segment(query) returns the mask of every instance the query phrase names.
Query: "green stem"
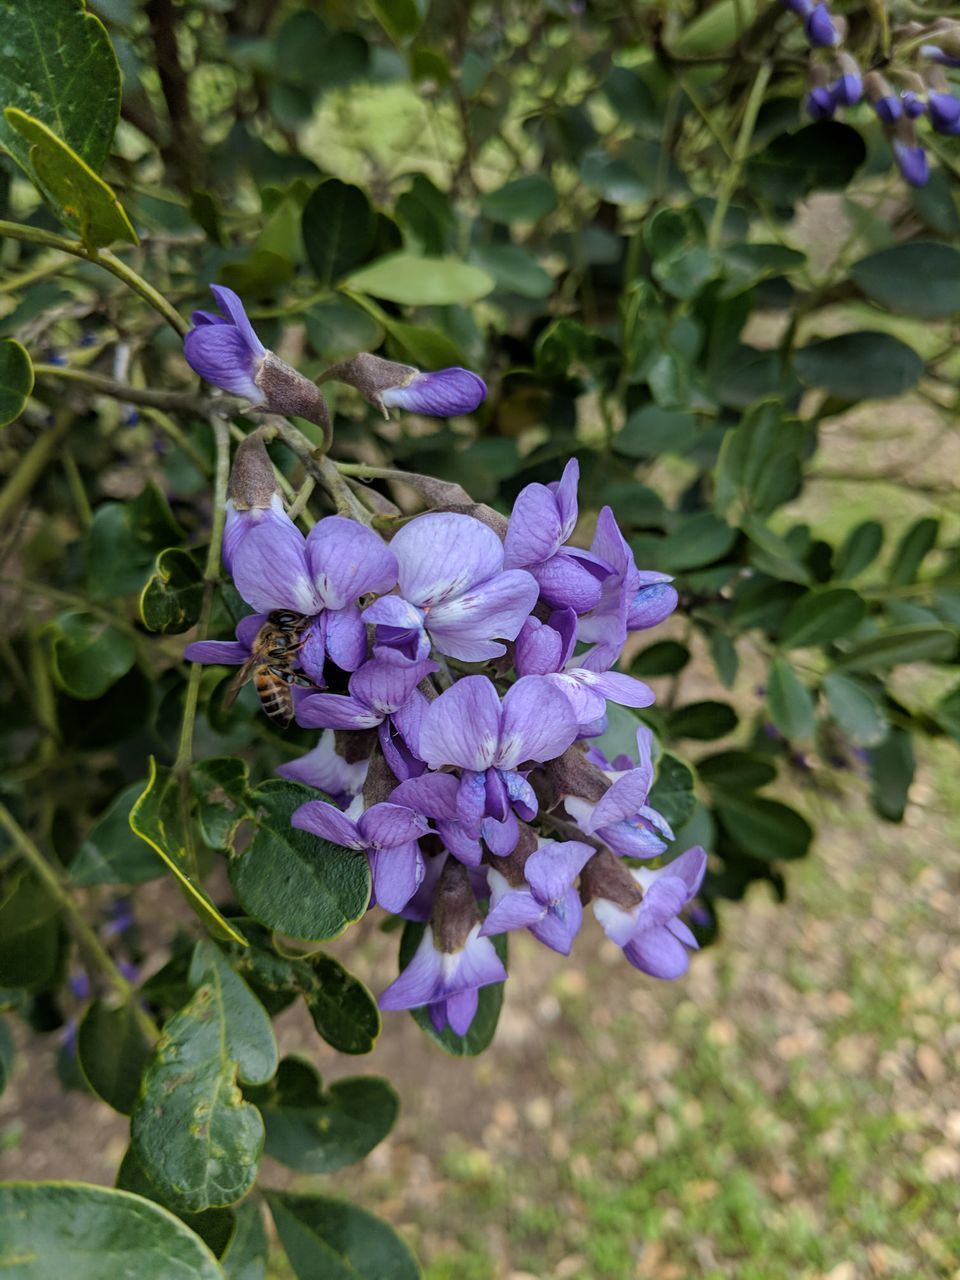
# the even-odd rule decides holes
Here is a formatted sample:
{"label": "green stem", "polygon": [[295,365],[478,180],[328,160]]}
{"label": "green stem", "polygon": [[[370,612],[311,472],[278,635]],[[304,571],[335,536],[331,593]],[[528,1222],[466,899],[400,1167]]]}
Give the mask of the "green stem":
{"label": "green stem", "polygon": [[128,403],[166,410],[208,415],[214,406],[220,407],[221,401],[185,392],[167,391],[136,387],[85,369],[40,362],[33,365],[35,375],[72,381],[87,387],[94,391]]}
{"label": "green stem", "polygon": [[92,512],[77,462],[71,449],[67,446],[63,453],[62,459],[64,470],[79,521],[83,529],[88,529],[92,521]]}
{"label": "green stem", "polygon": [[201,473],[204,477],[208,478],[210,474],[210,465],[208,460],[205,456],[193,443],[167,413],[155,408],[147,406],[144,412],[144,417],[153,422],[167,435]]}
{"label": "green stem", "polygon": [[107,950],[72,898],[59,873],[16,821],[5,805],[0,802],[0,824],[41,882],[68,917],[71,929],[89,958],[104,975],[124,1002],[129,1004],[137,1021],[148,1040],[154,1041],[159,1033],[153,1020],[137,1001],[135,988],[122,974]]}
{"label": "green stem", "polygon": [[284,419],[271,416],[264,431],[264,438],[269,439],[277,435],[302,462],[308,474],[321,484],[333,501],[338,513],[372,527],[374,518],[345,482],[343,475],[352,473],[347,469],[350,464],[335,463],[322,451],[317,449],[302,432]]}
{"label": "green stem", "polygon": [[[221,548],[225,518],[229,469],[229,428],[222,418],[210,418],[216,446],[213,504],[213,519],[204,575],[204,591],[198,623],[198,635],[201,640],[206,638],[212,609],[214,592],[219,581]],[[203,665],[193,662],[186,691],[177,755],[172,768],[185,780],[188,776],[192,761],[193,737]]]}
{"label": "green stem", "polygon": [[716,203],[708,232],[707,247],[714,250],[719,246],[724,220],[732,199],[740,180],[752,139],[757,118],[772,69],[769,63],[764,62],[759,68],[748,98],[735,146],[733,160],[726,172],[726,178]]}
{"label": "green stem", "polygon": [[165,298],[135,271],[108,249],[90,250],[79,240],[73,240],[55,233],[13,222],[0,220],[0,238],[6,237],[59,250],[101,266],[126,284],[160,314],[182,338],[190,328],[182,317]]}
{"label": "green stem", "polygon": [[53,426],[40,435],[22,456],[17,467],[0,493],[0,527],[7,527],[13,514],[27,496],[72,425],[74,418],[72,413],[63,412],[57,416]]}

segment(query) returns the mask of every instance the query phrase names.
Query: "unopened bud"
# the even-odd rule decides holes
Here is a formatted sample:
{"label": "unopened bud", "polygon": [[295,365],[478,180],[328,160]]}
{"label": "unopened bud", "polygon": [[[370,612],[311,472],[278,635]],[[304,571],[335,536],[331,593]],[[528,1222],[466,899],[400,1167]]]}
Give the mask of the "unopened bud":
{"label": "unopened bud", "polygon": [[459,951],[463,948],[472,929],[481,922],[481,916],[471,884],[467,868],[453,858],[448,858],[441,873],[436,892],[431,923],[436,944],[440,951],[451,953]]}
{"label": "unopened bud", "polygon": [[256,432],[240,442],[235,453],[228,486],[228,496],[237,512],[258,508],[267,508],[271,506],[274,496],[278,491],[273,467],[260,434]]}
{"label": "unopened bud", "polygon": [[332,366],[322,376],[321,381],[334,380],[354,386],[366,400],[388,416],[390,408],[395,407],[430,416],[453,416],[473,412],[486,396],[486,385],[479,376],[466,369],[454,367],[430,373],[367,353],[361,353],[351,359]]}

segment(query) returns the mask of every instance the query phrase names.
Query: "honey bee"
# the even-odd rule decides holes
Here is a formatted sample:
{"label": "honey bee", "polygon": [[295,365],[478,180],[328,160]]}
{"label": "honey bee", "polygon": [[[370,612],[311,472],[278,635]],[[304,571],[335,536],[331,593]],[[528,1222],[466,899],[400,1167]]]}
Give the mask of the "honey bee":
{"label": "honey bee", "polygon": [[292,686],[315,688],[314,682],[291,665],[303,642],[303,632],[310,618],[288,610],[277,610],[270,613],[252,643],[250,656],[242,665],[226,691],[223,706],[227,709],[233,704],[241,688],[248,680],[253,679],[262,709],[273,720],[284,727],[290,724],[294,710]]}

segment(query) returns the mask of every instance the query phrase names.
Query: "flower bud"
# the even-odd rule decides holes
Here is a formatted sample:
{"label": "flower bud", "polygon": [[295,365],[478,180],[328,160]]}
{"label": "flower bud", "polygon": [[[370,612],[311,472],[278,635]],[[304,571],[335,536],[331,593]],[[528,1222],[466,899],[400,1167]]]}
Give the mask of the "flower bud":
{"label": "flower bud", "polygon": [[840,70],[840,75],[833,85],[834,97],[837,105],[851,107],[857,104],[863,95],[863,83],[857,62],[849,54],[841,53],[837,59]]}
{"label": "flower bud", "polygon": [[886,79],[878,71],[870,71],[863,77],[863,88],[867,98],[881,122],[886,125],[892,125],[903,115],[904,107],[900,98]]}
{"label": "flower bud", "polygon": [[207,382],[229,392],[249,399],[252,404],[259,405],[266,399],[256,380],[266,349],[255,333],[240,299],[233,291],[225,287],[212,285],[211,290],[223,315],[200,310],[193,312],[193,327],[184,338],[184,355],[191,367]]}
{"label": "flower bud", "polygon": [[932,126],[936,132],[951,136],[960,134],[960,99],[948,92],[932,91],[928,93],[927,102],[929,118]]}
{"label": "flower bud", "polygon": [[453,416],[469,413],[476,409],[486,396],[486,385],[479,376],[463,368],[455,367],[429,373],[367,353],[361,353],[347,361],[340,362],[326,371],[321,381],[333,379],[353,386],[388,418],[390,408],[395,407],[430,416]]}
{"label": "flower bud", "polygon": [[278,491],[273,467],[260,434],[256,432],[240,442],[235,453],[227,490],[228,497],[237,511],[245,511],[254,508],[267,508],[271,506],[274,496]]}
{"label": "flower bud", "polygon": [[907,120],[903,118],[895,128],[895,134],[892,140],[892,145],[895,159],[902,176],[909,185],[917,187],[925,186],[929,179],[929,166],[926,154],[917,141],[913,125]]}
{"label": "flower bud", "polygon": [[840,34],[827,8],[826,4],[821,2],[816,4],[805,21],[805,31],[810,44],[816,47],[835,47],[840,41]]}

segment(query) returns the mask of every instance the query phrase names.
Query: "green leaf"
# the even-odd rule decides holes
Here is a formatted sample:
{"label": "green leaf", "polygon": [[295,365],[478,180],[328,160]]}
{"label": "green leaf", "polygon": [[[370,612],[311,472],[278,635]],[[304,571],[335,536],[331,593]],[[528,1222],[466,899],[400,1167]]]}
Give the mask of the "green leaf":
{"label": "green leaf", "polygon": [[499,290],[530,298],[544,298],[550,295],[554,286],[553,278],[539,264],[531,252],[521,246],[509,244],[496,244],[476,247],[470,252],[470,260],[493,278]]}
{"label": "green leaf", "polygon": [[[449,1025],[441,1032],[437,1031],[426,1007],[411,1009],[411,1015],[424,1032],[447,1053],[455,1057],[477,1056],[489,1046],[495,1033],[502,1004],[504,983],[496,983],[479,988],[477,1012],[465,1036],[458,1035]],[[399,967],[401,971],[410,963],[424,933],[425,925],[408,921],[404,926],[399,948]],[[507,934],[501,934],[490,939],[501,959],[506,963],[507,947]]]}
{"label": "green leaf", "polygon": [[788,648],[825,644],[852,632],[866,616],[867,608],[865,601],[854,591],[847,588],[829,588],[809,592],[793,603],[782,625],[778,638],[781,645]]}
{"label": "green leaf", "polygon": [[[0,59],[0,106],[17,108],[32,115],[52,130],[97,173],[108,156],[119,117],[121,90],[119,65],[109,37],[101,21],[87,10],[82,0],[0,0],[0,28],[3,32],[3,55]],[[22,137],[0,118],[0,144],[29,173],[28,146]]]}
{"label": "green leaf", "polygon": [[150,480],[134,500],[127,502],[108,502],[96,507],[88,534],[87,561],[87,585],[92,599],[111,600],[118,596],[141,590],[153,571],[158,553],[184,539],[184,532],[174,519],[167,500],[154,482]]}
{"label": "green leaf", "polygon": [[954,656],[957,646],[957,637],[955,632],[945,627],[920,623],[889,628],[879,634],[860,641],[844,652],[835,662],[836,668],[847,671],[870,671],[908,662],[932,662],[949,660]]}
{"label": "green leaf", "polygon": [[33,875],[23,874],[4,886],[4,894],[0,902],[0,988],[13,988],[33,992],[43,991],[55,981],[60,968],[61,948],[60,907]]}
{"label": "green leaf", "polygon": [[317,798],[310,787],[278,779],[267,781],[250,794],[250,816],[255,832],[247,848],[230,863],[230,879],[244,911],[264,925],[295,938],[318,942],[339,936],[349,924],[359,919],[366,909],[370,893],[370,875],[366,857],[358,851],[341,848],[290,825],[291,815],[303,802]]}
{"label": "green leaf", "polygon": [[690,819],[696,804],[693,773],[690,768],[674,754],[664,751],[657,762],[656,778],[649,796],[649,804],[664,816],[676,832]]}
{"label": "green leaf", "polygon": [[794,366],[802,382],[809,386],[823,388],[838,399],[851,402],[867,399],[886,398],[900,396],[914,387],[923,373],[924,360],[913,348],[889,334],[876,331],[858,331],[812,342],[794,353]]}
{"label": "green leaf", "polygon": [[362,1054],[371,1051],[380,1032],[381,1020],[377,1004],[367,987],[332,957],[319,952],[302,963],[310,970],[310,979],[301,992],[318,1033],[334,1048],[343,1053]]}
{"label": "green leaf", "polygon": [[671,50],[684,57],[703,57],[723,51],[740,38],[756,16],[760,0],[718,0],[718,2],[685,24],[682,30],[672,43]]}
{"label": "green leaf", "polygon": [[410,40],[420,28],[428,10],[429,0],[371,0],[370,7],[386,33],[396,43],[403,44]]}
{"label": "green leaf", "polygon": [[834,577],[843,580],[853,579],[866,569],[876,558],[882,547],[884,539],[884,528],[877,520],[866,520],[857,525],[849,532],[836,557]]}
{"label": "green leaf", "polygon": [[221,1258],[221,1265],[228,1280],[266,1280],[269,1248],[261,1207],[258,1200],[250,1198],[234,1207],[235,1226],[234,1233]]}
{"label": "green leaf", "polygon": [[373,246],[376,224],[376,215],[365,193],[359,188],[332,178],[318,185],[304,205],[301,227],[306,254],[317,277],[322,284],[333,284],[365,260]]}
{"label": "green leaf", "polygon": [[99,615],[79,610],[69,610],[59,615],[44,629],[50,648],[52,673],[59,686],[73,697],[83,700],[97,699],[130,670],[136,660],[136,648],[132,637]]}
{"label": "green leaf", "polygon": [[234,757],[217,757],[194,763],[191,772],[191,788],[195,797],[199,827],[204,840],[213,849],[227,850],[231,848],[237,827],[249,813],[249,779],[247,761]]}
{"label": "green leaf", "polygon": [[390,1132],[399,1110],[399,1097],[387,1081],[375,1076],[365,1076],[336,1080],[325,1093],[319,1074],[309,1061],[291,1056],[280,1063],[275,1080],[263,1090],[251,1095],[263,1114],[266,1127],[265,1154],[302,1173],[328,1173],[361,1160]]}
{"label": "green leaf", "polygon": [[648,175],[640,173],[626,161],[601,150],[590,151],[584,156],[580,166],[580,176],[585,186],[604,199],[614,204],[627,204],[644,203],[653,196],[654,184]]}
{"label": "green leaf", "polygon": [[121,240],[137,245],[139,241],[136,233],[112,189],[64,142],[43,123],[15,108],[9,107],[3,113],[6,123],[29,142],[29,172],[42,193],[50,202],[59,218],[69,227],[76,230],[87,247],[93,250]]}
{"label": "green leaf", "polygon": [[908,801],[910,788],[915,772],[915,759],[911,735],[904,729],[893,727],[885,740],[871,751],[870,763],[873,786],[870,800],[878,815],[887,821],[896,822],[902,821]]}
{"label": "green leaf", "polygon": [[154,853],[130,828],[129,817],[133,803],[144,790],[145,782],[140,780],[123,789],[114,799],[92,828],[69,865],[70,880],[75,886],[84,887],[101,884],[122,885],[140,884],[161,877],[163,870]]}
{"label": "green leaf", "polygon": [[728,751],[715,754],[696,761],[697,775],[707,786],[724,794],[731,791],[754,791],[774,781],[777,775],[777,769],[770,761],[761,755],[739,751]]}
{"label": "green leaf", "polygon": [[812,828],[797,811],[777,801],[757,796],[728,795],[715,798],[716,811],[726,832],[749,856],[768,862],[800,858],[806,855],[813,837]]}
{"label": "green leaf", "polygon": [[688,704],[679,708],[671,714],[668,723],[671,736],[701,740],[711,740],[722,737],[734,730],[738,722],[737,714],[729,704],[717,701],[708,700]]}
{"label": "green leaf", "polygon": [[848,271],[852,279],[872,300],[893,311],[926,319],[946,319],[955,315],[960,308],[960,252],[953,246],[937,241],[914,240],[873,253],[853,264]]}
{"label": "green leaf", "polygon": [[928,553],[936,544],[940,526],[940,521],[929,516],[918,520],[906,531],[895,549],[887,575],[888,582],[894,585],[906,585],[915,581],[922,562]]}
{"label": "green leaf", "polygon": [[212,944],[201,941],[194,952],[189,978],[196,991],[188,1004],[169,1019],[143,1076],[139,1099],[131,1119],[131,1139],[137,1158],[165,1201],[177,1209],[195,1213],[232,1203],[247,1193],[256,1178],[265,1131],[258,1109],[242,1100],[236,1080],[259,1084],[269,1079],[276,1067],[276,1042],[265,1010]]}
{"label": "green leaf", "polygon": [[[202,1239],[216,1256],[221,1256],[234,1234],[236,1227],[236,1216],[232,1208],[218,1207],[194,1214],[182,1211],[177,1215],[187,1227]],[[158,1190],[142,1167],[132,1146],[128,1146],[120,1164],[114,1184],[118,1189],[134,1193],[158,1204],[165,1209],[171,1209],[170,1205],[164,1202]]]}
{"label": "green leaf", "polygon": [[685,518],[659,545],[657,555],[657,567],[666,572],[680,572],[714,563],[727,555],[737,540],[737,530],[708,510]]}
{"label": "green leaf", "polygon": [[494,222],[504,223],[525,222],[535,222],[554,210],[557,205],[557,197],[552,183],[546,173],[535,173],[513,179],[497,189],[480,197],[480,207],[483,214]]}
{"label": "green leaf", "polygon": [[697,439],[696,419],[693,414],[685,410],[665,409],[653,404],[648,404],[632,412],[612,442],[612,447],[616,452],[632,458],[653,458],[665,453],[684,454]]}
{"label": "green leaf", "polygon": [[469,264],[448,259],[420,257],[401,252],[381,258],[351,275],[347,282],[350,289],[392,302],[414,306],[468,304],[484,297],[494,289],[496,283],[487,272]]}
{"label": "green leaf", "polygon": [[720,252],[725,282],[719,294],[722,299],[734,297],[763,280],[802,268],[806,261],[806,254],[777,243],[746,243],[727,246]]}
{"label": "green leaf", "polygon": [[684,645],[676,641],[664,640],[653,644],[637,653],[630,665],[630,674],[641,677],[674,674],[683,669],[691,658],[690,650]]}
{"label": "green leaf", "polygon": [[11,1182],[0,1185],[0,1272],[20,1280],[49,1280],[57,1275],[79,1280],[169,1280],[224,1280],[224,1274],[206,1245],[173,1214],[136,1194],[74,1182]]}
{"label": "green leaf", "polygon": [[203,596],[203,575],[192,556],[180,548],[168,548],[158,555],[154,572],[145,585],[140,597],[140,615],[148,630],[164,634],[179,634],[192,628],[199,619]]}
{"label": "green leaf", "polygon": [[29,354],[21,344],[10,337],[0,342],[0,428],[18,419],[25,407],[34,385],[34,373]]}
{"label": "green leaf", "polygon": [[810,691],[785,659],[777,657],[771,664],[767,675],[766,698],[771,719],[776,727],[786,738],[806,740],[813,737],[816,719],[814,698]]}
{"label": "green leaf", "polygon": [[77,1056],[83,1075],[95,1093],[106,1103],[122,1114],[130,1114],[137,1097],[141,1074],[151,1049],[129,1002],[110,1009],[101,999],[90,1004],[80,1024],[77,1040]]}
{"label": "green leaf", "polygon": [[740,519],[744,513],[766,516],[798,493],[801,483],[805,430],[801,422],[784,418],[782,406],[778,402],[768,401],[758,405],[749,412],[739,426],[725,433],[717,463],[715,479],[717,510],[726,512],[736,503],[735,517]]}
{"label": "green leaf", "polygon": [[859,132],[851,126],[833,121],[812,123],[792,133],[781,133],[747,164],[748,185],[780,208],[791,206],[815,189],[844,190],[866,157],[866,146]]}
{"label": "green leaf", "polygon": [[956,686],[941,699],[934,714],[944,731],[960,742],[960,686]]}
{"label": "green leaf", "polygon": [[323,1196],[299,1195],[287,1192],[267,1191],[265,1195],[281,1241],[298,1280],[369,1280],[421,1280],[421,1272],[410,1250],[386,1223],[354,1205]]}
{"label": "green leaf", "polygon": [[607,98],[620,122],[643,128],[659,130],[662,126],[661,116],[652,93],[645,81],[635,71],[614,65],[603,82],[600,90]]}
{"label": "green leaf", "polygon": [[[190,826],[191,814],[189,803],[184,813],[184,800],[179,779],[172,768],[158,767],[151,756],[149,777],[145,788],[131,809],[129,819],[131,829],[157,852],[178,880],[190,903],[215,934],[246,945],[246,940],[220,913],[198,882],[193,850],[193,834]],[[189,794],[190,783],[188,778],[186,785]]]}
{"label": "green leaf", "polygon": [[858,680],[838,673],[831,673],[824,678],[823,687],[830,713],[839,727],[852,741],[861,746],[870,747],[879,745],[885,739],[888,729],[888,724],[874,694]]}
{"label": "green leaf", "polygon": [[2,1095],[12,1074],[14,1063],[15,1049],[13,1037],[6,1019],[0,1017],[0,1095]]}
{"label": "green leaf", "polygon": [[329,364],[350,358],[359,351],[373,352],[383,340],[384,332],[383,326],[376,319],[354,303],[342,298],[335,298],[314,305],[304,313],[304,320],[310,344],[316,354]]}

